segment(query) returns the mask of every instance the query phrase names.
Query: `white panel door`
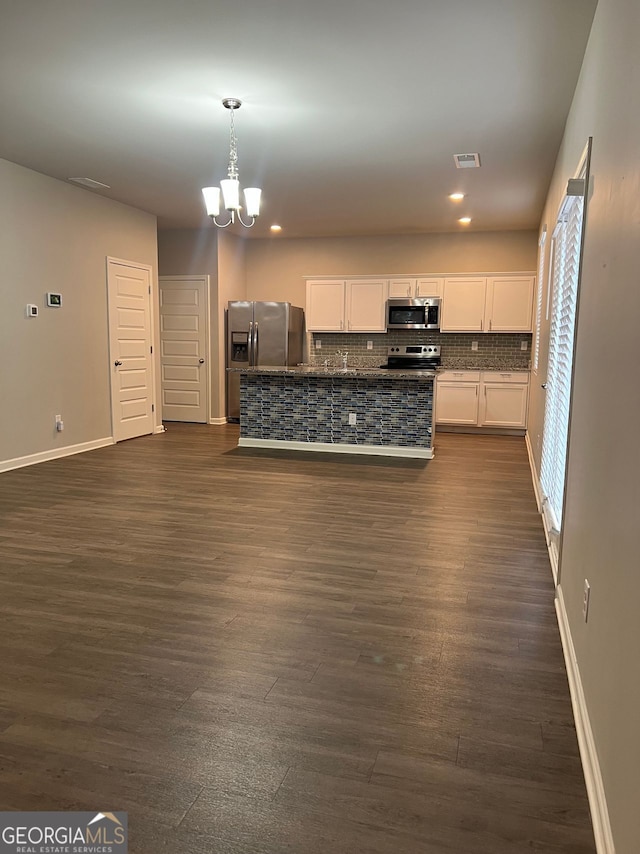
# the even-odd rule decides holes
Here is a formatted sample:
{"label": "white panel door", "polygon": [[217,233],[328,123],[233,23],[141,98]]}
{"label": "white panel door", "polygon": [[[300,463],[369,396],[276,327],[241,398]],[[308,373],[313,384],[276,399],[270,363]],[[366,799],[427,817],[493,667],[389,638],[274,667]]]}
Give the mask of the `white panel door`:
{"label": "white panel door", "polygon": [[208,407],[208,375],[206,355],[207,337],[207,276],[202,276],[188,277],[163,277],[159,278],[160,292],[160,353],[163,420],[206,423]]}
{"label": "white panel door", "polygon": [[112,430],[115,442],[153,433],[153,390],[151,341],[151,272],[150,267],[109,260],[107,274],[111,385]]}

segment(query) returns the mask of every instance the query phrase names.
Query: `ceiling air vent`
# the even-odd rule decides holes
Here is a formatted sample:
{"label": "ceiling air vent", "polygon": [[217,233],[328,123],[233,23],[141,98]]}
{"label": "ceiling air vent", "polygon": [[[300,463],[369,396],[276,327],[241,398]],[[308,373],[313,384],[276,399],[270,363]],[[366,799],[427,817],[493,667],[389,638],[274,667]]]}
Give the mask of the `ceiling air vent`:
{"label": "ceiling air vent", "polygon": [[110,186],[87,177],[73,177],[68,179],[70,181],[81,185],[91,189],[110,189]]}
{"label": "ceiling air vent", "polygon": [[457,168],[480,168],[480,158],[478,153],[467,153],[465,154],[457,154],[453,155],[456,167]]}

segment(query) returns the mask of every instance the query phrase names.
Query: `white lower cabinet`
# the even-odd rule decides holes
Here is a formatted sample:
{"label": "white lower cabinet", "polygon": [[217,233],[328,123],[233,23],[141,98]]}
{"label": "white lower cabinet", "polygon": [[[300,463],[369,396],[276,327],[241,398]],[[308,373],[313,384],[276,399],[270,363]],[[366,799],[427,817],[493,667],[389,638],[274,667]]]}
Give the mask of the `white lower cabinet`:
{"label": "white lower cabinet", "polygon": [[480,372],[468,371],[445,371],[438,375],[436,385],[437,390],[436,407],[436,423],[442,423],[462,425],[477,425]]}
{"label": "white lower cabinet", "polygon": [[438,375],[436,385],[436,423],[455,425],[487,427],[526,428],[529,386],[529,372],[504,372],[444,371]]}

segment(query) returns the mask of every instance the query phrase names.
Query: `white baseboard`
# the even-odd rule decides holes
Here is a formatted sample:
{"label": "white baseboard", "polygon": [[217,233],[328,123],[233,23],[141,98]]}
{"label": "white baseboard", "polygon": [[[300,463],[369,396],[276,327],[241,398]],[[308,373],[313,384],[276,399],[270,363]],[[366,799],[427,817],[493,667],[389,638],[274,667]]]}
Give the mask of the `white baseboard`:
{"label": "white baseboard", "polygon": [[114,444],[114,437],[105,437],[105,438],[79,444],[57,448],[42,452],[3,461],[0,461],[0,472],[4,472],[19,468],[28,466],[47,461],[89,451]]}
{"label": "white baseboard", "polygon": [[556,592],[556,609],[569,684],[578,741],[590,808],[596,846],[597,854],[615,854],[615,850],[604,789],[595,742],[590,722],[578,665],[563,597],[561,585]]}
{"label": "white baseboard", "polygon": [[225,417],[219,417],[215,418],[210,418],[208,423],[212,425],[223,425],[227,424],[227,418]]}
{"label": "white baseboard", "polygon": [[432,449],[392,446],[363,445],[330,443],[309,442],[286,440],[270,440],[240,437],[238,441],[238,447],[245,447],[337,453],[346,454],[384,456],[424,459],[431,459],[435,456]]}
{"label": "white baseboard", "polygon": [[166,427],[162,424],[158,425],[154,428],[153,433],[154,435],[159,434],[166,432]]}
{"label": "white baseboard", "polygon": [[538,512],[542,512],[542,493],[535,465],[532,448],[528,430],[525,435],[525,443],[527,450],[533,485],[538,511]]}
{"label": "white baseboard", "polygon": [[551,521],[545,512],[543,494],[541,486],[536,469],[529,435],[528,430],[525,436],[525,445],[527,449],[528,456],[535,498],[538,511],[541,515],[554,583],[556,586],[558,582],[558,568],[559,564],[558,547],[558,532],[554,530]]}

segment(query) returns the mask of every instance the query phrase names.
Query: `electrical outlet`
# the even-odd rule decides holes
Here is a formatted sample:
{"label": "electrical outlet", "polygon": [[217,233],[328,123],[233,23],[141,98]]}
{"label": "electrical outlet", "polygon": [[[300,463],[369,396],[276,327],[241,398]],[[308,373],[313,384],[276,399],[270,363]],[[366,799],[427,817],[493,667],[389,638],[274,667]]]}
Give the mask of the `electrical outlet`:
{"label": "electrical outlet", "polygon": [[471,350],[473,351],[477,351],[478,349],[478,341],[472,341],[471,344]]}
{"label": "electrical outlet", "polygon": [[349,413],[348,418],[348,422],[350,426],[355,426],[357,423],[357,414],[355,413]]}
{"label": "electrical outlet", "polygon": [[373,342],[372,340],[368,340],[367,343],[367,350],[373,350]]}
{"label": "electrical outlet", "polygon": [[589,583],[587,579],[584,580],[583,601],[583,605],[582,609],[584,621],[587,622],[588,618],[590,599],[590,587]]}
{"label": "electrical outlet", "polygon": [[528,342],[526,341],[521,341],[520,347],[521,349],[521,351],[526,351],[528,348]]}
{"label": "electrical outlet", "polygon": [[315,341],[315,349],[321,349],[322,345],[321,340],[316,338]]}

